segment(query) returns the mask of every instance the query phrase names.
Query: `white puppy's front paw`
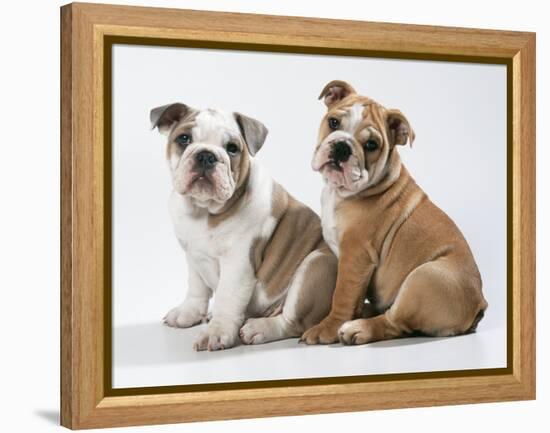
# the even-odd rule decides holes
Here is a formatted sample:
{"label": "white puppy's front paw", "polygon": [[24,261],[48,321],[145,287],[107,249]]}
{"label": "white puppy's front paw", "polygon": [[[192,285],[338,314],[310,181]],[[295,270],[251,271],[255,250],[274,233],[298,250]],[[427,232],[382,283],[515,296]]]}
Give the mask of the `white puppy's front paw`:
{"label": "white puppy's front paw", "polygon": [[187,328],[206,321],[206,315],[202,313],[198,308],[187,305],[184,303],[172,309],[167,313],[163,319],[163,322],[167,325],[173,327],[183,328]]}
{"label": "white puppy's front paw", "polygon": [[193,346],[195,351],[201,351],[206,350],[211,351],[227,349],[235,345],[237,338],[237,330],[230,325],[226,327],[222,325],[210,322],[205,330],[199,334]]}

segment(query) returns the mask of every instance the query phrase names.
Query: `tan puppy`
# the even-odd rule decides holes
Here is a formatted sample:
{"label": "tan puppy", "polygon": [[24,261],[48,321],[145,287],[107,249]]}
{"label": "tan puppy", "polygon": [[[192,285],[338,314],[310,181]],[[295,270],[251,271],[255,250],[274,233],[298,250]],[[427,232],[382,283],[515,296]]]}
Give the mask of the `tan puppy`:
{"label": "tan puppy", "polygon": [[339,259],[337,282],[330,313],[322,322],[303,333],[302,340],[309,344],[341,342],[348,344],[361,344],[419,333],[432,336],[450,336],[473,331],[488,305],[483,296],[481,277],[467,242],[452,220],[432,202],[415,182],[401,162],[396,146],[413,142],[414,134],[408,121],[400,111],[387,109],[369,98],[358,95],[347,82],[333,81],[326,86],[321,93],[328,110],[322,121],[312,164],[314,170],[321,172],[326,182],[322,195],[322,221],[324,238]]}

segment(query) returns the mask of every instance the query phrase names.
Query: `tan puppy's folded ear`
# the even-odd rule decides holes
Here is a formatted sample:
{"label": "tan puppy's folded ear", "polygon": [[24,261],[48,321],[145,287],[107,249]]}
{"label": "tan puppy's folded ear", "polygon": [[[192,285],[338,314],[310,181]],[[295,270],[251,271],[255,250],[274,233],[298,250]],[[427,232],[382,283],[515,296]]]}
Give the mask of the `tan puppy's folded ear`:
{"label": "tan puppy's folded ear", "polygon": [[338,80],[333,80],[326,85],[323,89],[318,99],[324,99],[325,105],[329,108],[335,103],[339,101],[352,94],[356,94],[355,89],[351,85],[344,81]]}
{"label": "tan puppy's folded ear", "polygon": [[264,143],[268,133],[268,129],[259,121],[239,113],[233,113],[234,116],[251,156],[254,156],[260,149]]}
{"label": "tan puppy's folded ear", "polygon": [[152,109],[150,112],[151,129],[158,127],[159,132],[165,135],[169,132],[171,128],[175,123],[180,121],[189,111],[189,107],[181,103],[172,103],[174,104],[169,104]]}
{"label": "tan puppy's folded ear", "polygon": [[389,140],[391,146],[398,145],[405,145],[408,141],[411,147],[415,138],[415,134],[408,120],[400,110],[396,109],[387,110],[386,117],[387,131]]}

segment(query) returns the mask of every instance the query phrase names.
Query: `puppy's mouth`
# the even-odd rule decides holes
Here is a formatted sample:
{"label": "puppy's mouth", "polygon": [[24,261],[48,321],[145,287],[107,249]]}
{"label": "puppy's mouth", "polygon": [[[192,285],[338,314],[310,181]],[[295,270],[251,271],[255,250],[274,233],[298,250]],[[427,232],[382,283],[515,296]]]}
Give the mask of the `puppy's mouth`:
{"label": "puppy's mouth", "polygon": [[198,191],[202,194],[213,194],[216,188],[216,183],[211,170],[204,170],[198,167],[192,169],[184,176],[178,176],[176,179],[175,188],[178,193],[182,195],[192,195]]}
{"label": "puppy's mouth", "polygon": [[[322,173],[326,171],[335,171],[342,172],[347,161],[343,161],[333,158],[332,155],[328,155],[326,152],[320,152],[319,154],[315,154],[312,162],[312,166],[313,170]],[[325,155],[321,154],[325,153]]]}
{"label": "puppy's mouth", "polygon": [[318,171],[324,173],[336,172],[342,175],[349,176],[354,180],[358,180],[362,177],[362,173],[359,169],[359,164],[354,160],[348,160],[344,161],[332,159],[329,159],[321,165]]}
{"label": "puppy's mouth", "polygon": [[199,181],[204,181],[211,182],[211,178],[205,173],[201,173],[196,175],[192,178],[191,184],[192,183]]}
{"label": "puppy's mouth", "polygon": [[220,203],[224,202],[232,195],[234,187],[234,182],[228,167],[226,164],[218,163],[210,167],[204,167],[203,164],[190,164],[180,167],[181,171],[174,173],[174,188],[180,195],[189,196],[201,202],[211,201],[212,200]]}
{"label": "puppy's mouth", "polygon": [[335,170],[343,173],[344,169],[343,165],[345,161],[338,161],[334,159],[330,159],[332,160],[327,161],[321,169],[322,171],[324,167],[328,167],[332,170]]}
{"label": "puppy's mouth", "polygon": [[207,182],[212,184],[213,182],[212,176],[213,170],[214,169],[195,168],[192,173],[191,176],[190,185],[196,182]]}
{"label": "puppy's mouth", "polygon": [[360,167],[360,164],[356,157],[352,156],[347,160],[343,161],[330,158],[321,164],[319,171],[322,174],[326,181],[336,188],[344,190],[353,190],[355,185],[363,179],[364,174]]}
{"label": "puppy's mouth", "polygon": [[341,172],[343,172],[342,162],[341,161],[337,161],[333,159],[330,159],[321,166],[319,171],[323,172],[323,170],[328,168],[329,169]]}

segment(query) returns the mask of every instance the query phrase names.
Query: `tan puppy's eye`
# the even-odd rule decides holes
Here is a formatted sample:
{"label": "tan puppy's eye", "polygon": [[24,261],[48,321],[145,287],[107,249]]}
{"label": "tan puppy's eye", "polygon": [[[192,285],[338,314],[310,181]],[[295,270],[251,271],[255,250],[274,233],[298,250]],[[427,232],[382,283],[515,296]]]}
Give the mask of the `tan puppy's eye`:
{"label": "tan puppy's eye", "polygon": [[328,124],[330,129],[333,130],[337,130],[340,126],[340,121],[337,119],[332,117],[328,119]]}
{"label": "tan puppy's eye", "polygon": [[377,149],[378,149],[378,144],[376,140],[370,139],[364,144],[364,149],[369,152],[371,152]]}

